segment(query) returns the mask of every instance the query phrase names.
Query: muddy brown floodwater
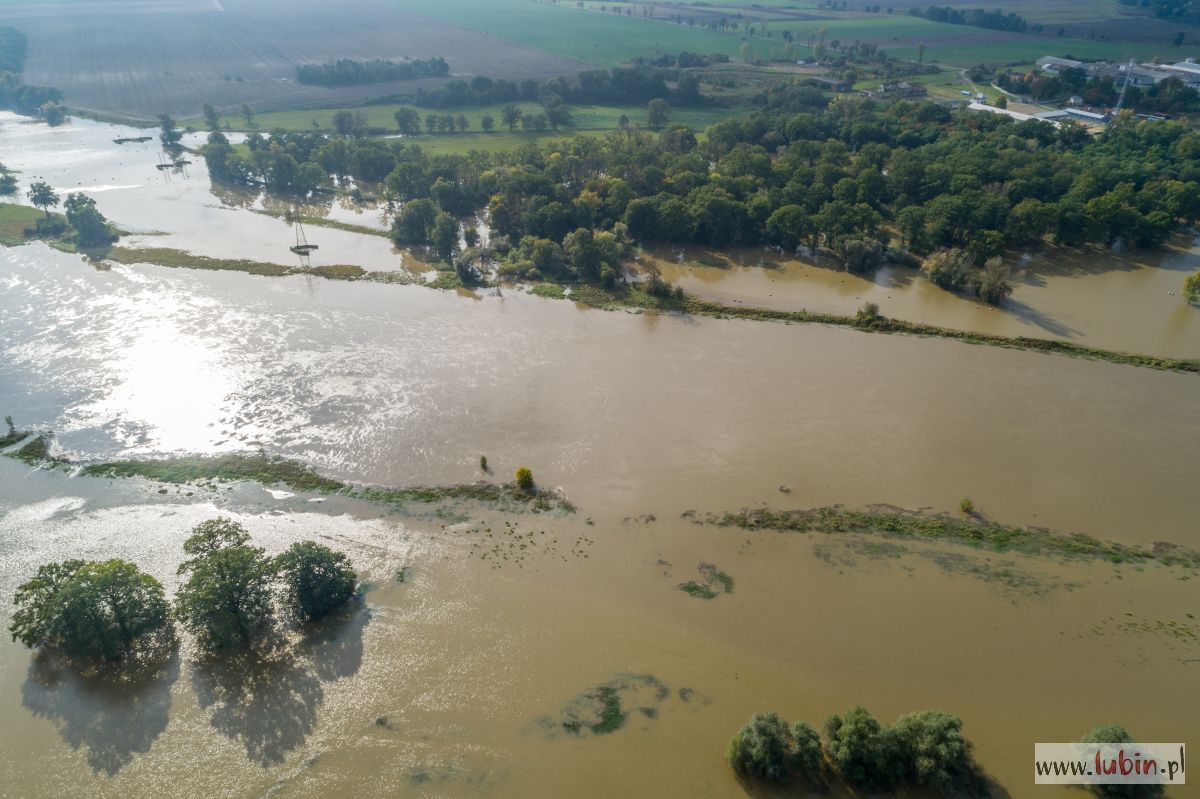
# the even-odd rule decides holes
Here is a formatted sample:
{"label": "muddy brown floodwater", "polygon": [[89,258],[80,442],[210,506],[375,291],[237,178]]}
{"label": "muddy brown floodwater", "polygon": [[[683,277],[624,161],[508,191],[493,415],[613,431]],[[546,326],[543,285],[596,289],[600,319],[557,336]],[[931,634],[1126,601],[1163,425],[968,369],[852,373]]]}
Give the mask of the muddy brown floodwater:
{"label": "muddy brown floodwater", "polygon": [[[931,706],[958,714],[1000,796],[1032,796],[1032,742],[1073,740],[1098,723],[1122,723],[1144,740],[1189,741],[1200,715],[1197,575],[1182,569],[987,553],[961,546],[704,527],[683,516],[765,503],[773,507],[888,504],[950,512],[965,495],[988,517],[1148,545],[1161,540],[1200,548],[1192,490],[1200,449],[1200,377],[1111,364],[849,329],[601,312],[508,289],[467,295],[424,288],[135,266],[98,268],[38,244],[0,250],[0,408],[23,427],[55,430],[55,449],[80,460],[266,449],[343,479],[394,486],[474,481],[484,453],[499,481],[524,464],[580,507],[574,516],[516,514],[463,504],[442,515],[244,485],[225,491],[81,477],[0,458],[0,596],[6,597],[43,562],[70,557],[132,558],[173,589],[181,542],[194,524],[219,513],[238,517],[271,552],[315,536],[349,552],[368,586],[362,605],[302,643],[292,660],[238,673],[201,665],[189,647],[144,685],[117,690],[56,672],[6,640],[0,649],[0,795],[26,797],[759,796],[723,764],[724,744],[753,711],[770,709],[814,723],[861,702],[883,720]],[[96,193],[102,209],[123,226],[170,233],[178,246],[216,256],[252,235],[288,237],[285,223],[222,203],[196,177]],[[81,123],[68,127],[55,184],[86,183],[99,162],[124,180],[101,143],[119,129]],[[6,164],[51,175],[49,131],[20,128],[0,118]],[[599,685],[616,690],[628,718],[611,734],[568,731]],[[676,588],[712,563],[734,578],[734,589],[705,602]],[[1072,278],[1080,309],[1109,273]],[[325,229],[372,243],[332,246],[331,263],[385,239]],[[1047,787],[1037,795],[1072,797],[1079,792]]]}

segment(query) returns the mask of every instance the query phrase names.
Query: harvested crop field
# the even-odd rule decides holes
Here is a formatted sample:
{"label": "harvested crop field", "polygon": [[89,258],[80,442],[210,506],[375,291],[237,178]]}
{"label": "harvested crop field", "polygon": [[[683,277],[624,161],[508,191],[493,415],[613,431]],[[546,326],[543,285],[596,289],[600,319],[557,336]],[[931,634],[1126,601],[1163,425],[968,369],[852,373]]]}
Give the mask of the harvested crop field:
{"label": "harvested crop field", "polygon": [[151,119],[162,111],[182,116],[197,114],[205,102],[230,111],[247,102],[257,110],[348,105],[370,97],[414,91],[420,86],[444,82],[437,79],[327,89],[295,83],[295,66],[346,57],[361,60],[445,57],[453,75],[543,79],[576,72],[584,66],[574,60],[407,12],[403,7],[371,0],[170,0],[92,0],[88,2],[0,4],[0,24],[11,24],[26,34],[31,44],[24,77],[29,82],[60,87],[70,108]]}

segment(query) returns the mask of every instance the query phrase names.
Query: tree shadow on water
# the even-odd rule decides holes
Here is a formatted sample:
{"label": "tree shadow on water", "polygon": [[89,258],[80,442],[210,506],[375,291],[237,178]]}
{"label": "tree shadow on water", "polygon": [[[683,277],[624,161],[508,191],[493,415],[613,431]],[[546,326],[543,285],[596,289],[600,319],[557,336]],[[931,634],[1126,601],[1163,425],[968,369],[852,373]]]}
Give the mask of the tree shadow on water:
{"label": "tree shadow on water", "polygon": [[361,597],[341,611],[314,625],[301,642],[299,648],[300,654],[308,660],[315,675],[325,683],[352,676],[360,670],[363,660],[363,641],[364,629],[371,621],[371,612]]}
{"label": "tree shadow on water", "polygon": [[180,658],[173,651],[167,659],[135,676],[107,673],[86,677],[57,658],[40,656],[34,658],[21,689],[23,706],[36,716],[51,721],[62,738],[73,750],[84,749],[88,765],[94,773],[112,776],[131,763],[135,756],[148,751],[167,726],[171,701],[171,688],[180,674]]}
{"label": "tree shadow on water", "polygon": [[1025,303],[1010,297],[1004,301],[1002,309],[1008,312],[1015,318],[1023,322],[1036,326],[1049,333],[1068,338],[1073,338],[1078,335],[1079,331],[1049,316]]}
{"label": "tree shadow on water", "polygon": [[317,710],[323,699],[323,690],[319,679],[307,665],[288,655],[265,659],[254,653],[248,653],[198,665],[192,670],[192,684],[200,705],[210,713],[210,723],[220,733],[243,744],[249,759],[263,766],[281,763],[287,753],[301,746],[313,729]]}
{"label": "tree shadow on water", "polygon": [[265,767],[282,762],[288,753],[302,746],[315,727],[317,712],[324,699],[323,683],[351,676],[359,672],[363,659],[363,631],[370,619],[370,611],[359,601],[308,630],[293,651],[282,645],[275,647],[268,655],[252,652],[196,663],[192,671],[192,684],[200,705],[210,714],[210,723],[218,732],[243,744],[249,760]]}

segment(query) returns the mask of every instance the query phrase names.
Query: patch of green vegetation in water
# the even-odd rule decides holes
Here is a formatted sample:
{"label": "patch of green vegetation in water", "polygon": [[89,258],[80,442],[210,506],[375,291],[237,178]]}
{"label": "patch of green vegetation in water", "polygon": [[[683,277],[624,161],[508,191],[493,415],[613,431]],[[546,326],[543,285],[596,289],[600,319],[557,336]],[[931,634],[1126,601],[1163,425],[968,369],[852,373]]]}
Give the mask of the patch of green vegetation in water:
{"label": "patch of green vegetation in water", "polygon": [[701,562],[697,569],[701,577],[700,581],[692,580],[682,583],[677,588],[695,598],[709,600],[713,599],[724,593],[733,593],[734,579],[713,564]]}
{"label": "patch of green vegetation in water", "polygon": [[247,481],[269,485],[282,484],[294,490],[315,493],[332,493],[346,490],[347,484],[321,476],[310,468],[294,461],[262,454],[232,454],[234,455],[178,457],[165,459],[130,460],[84,466],[82,474],[99,477],[141,477],[161,482],[176,484],[188,484],[212,481],[232,482]]}
{"label": "patch of green vegetation in water", "polygon": [[[625,726],[632,713],[638,713],[646,719],[656,720],[660,705],[673,696],[672,691],[656,677],[646,674],[622,674],[583,692],[566,705],[558,718],[544,717],[537,722],[550,736],[561,730],[573,735],[593,734],[600,735],[613,733]],[[688,689],[689,699],[694,692]]]}
{"label": "patch of green vegetation in water", "polygon": [[693,580],[679,584],[679,589],[684,592],[695,598],[709,600],[717,597],[718,593],[708,586],[699,583]]}
{"label": "patch of green vegetation in water", "polygon": [[57,462],[57,459],[52,458],[49,453],[48,437],[44,435],[39,435],[17,450],[9,455],[28,464],[33,465],[45,462]]}
{"label": "patch of green vegetation in water", "polygon": [[709,515],[696,522],[718,526],[806,533],[855,533],[953,542],[996,552],[1015,552],[1024,554],[1103,559],[1113,563],[1133,563],[1155,562],[1165,565],[1200,569],[1200,552],[1169,544],[1157,544],[1152,548],[1100,540],[1080,533],[1064,533],[1043,528],[1011,526],[978,517],[962,519],[940,514],[921,513],[889,508],[854,511],[837,506],[775,511],[763,507]]}

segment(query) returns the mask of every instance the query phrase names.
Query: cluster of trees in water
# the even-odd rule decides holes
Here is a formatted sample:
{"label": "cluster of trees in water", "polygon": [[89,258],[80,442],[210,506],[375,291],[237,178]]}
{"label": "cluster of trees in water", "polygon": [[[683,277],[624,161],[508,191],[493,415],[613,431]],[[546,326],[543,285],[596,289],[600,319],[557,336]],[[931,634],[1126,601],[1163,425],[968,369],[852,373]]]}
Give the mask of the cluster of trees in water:
{"label": "cluster of trees in water", "polygon": [[[1054,75],[1033,71],[1022,73],[1003,71],[996,76],[997,85],[1011,92],[1043,100],[1078,95],[1086,104],[1104,107],[1115,105],[1124,87],[1111,77],[1094,78],[1081,68],[1067,68]],[[1124,106],[1144,113],[1181,114],[1200,110],[1200,91],[1190,87],[1177,77],[1172,77],[1151,86],[1144,87],[1130,86],[1125,90]]]}
{"label": "cluster of trees in water", "polygon": [[971,745],[962,734],[962,721],[956,716],[935,709],[902,715],[892,726],[881,725],[869,711],[859,705],[842,716],[834,714],[824,722],[824,740],[815,728],[803,721],[790,725],[775,712],[755,714],[732,738],[725,753],[729,763],[739,774],[778,783],[798,779],[823,788],[831,775],[859,790],[873,792],[888,791],[902,785],[922,788],[939,795],[961,794],[986,795],[985,784],[971,754]]}
{"label": "cluster of trees in water", "polygon": [[[45,239],[61,239],[71,234],[75,244],[81,248],[102,247],[116,241],[118,237],[97,207],[95,200],[86,194],[78,192],[68,194],[64,201],[47,182],[33,182],[27,192],[27,197],[33,206],[44,211],[45,216],[39,219],[34,228],[25,230],[25,235]],[[50,209],[58,207],[61,203],[64,207],[65,217],[51,215]],[[0,194],[9,193],[2,190],[6,180],[0,177]],[[15,191],[15,179],[12,185]]]}
{"label": "cluster of trees in water", "polygon": [[43,117],[48,124],[55,126],[65,121],[66,113],[61,104],[63,97],[61,91],[52,87],[25,84],[21,78],[28,47],[27,38],[18,29],[3,25],[0,29],[0,108],[6,108],[27,115]]}
{"label": "cluster of trees in water", "polygon": [[[823,723],[824,737],[806,721],[789,724],[776,712],[756,713],[732,738],[726,750],[727,763],[740,775],[773,783],[802,782],[819,789],[827,788],[830,778],[838,779],[856,791],[878,793],[911,786],[940,796],[989,796],[989,784],[973,759],[971,743],[962,735],[962,721],[957,716],[935,709],[901,715],[892,725],[883,725],[868,711],[859,705],[842,716],[834,714]],[[1163,795],[1163,785],[1096,785],[1091,787],[1096,796],[1147,799]],[[1084,743],[1135,744],[1133,737],[1120,725],[1098,725],[1080,740]]]}
{"label": "cluster of trees in water", "polygon": [[341,608],[357,594],[357,576],[344,554],[312,541],[297,542],[277,557],[268,557],[264,549],[250,545],[250,534],[239,524],[223,517],[200,523],[182,545],[188,559],[178,569],[185,579],[171,606],[160,582],[130,562],[118,559],[103,561],[70,560],[42,565],[35,576],[16,590],[10,633],[26,646],[62,655],[83,664],[132,662],[160,655],[174,645],[174,621],[192,632],[206,652],[240,651],[273,639],[280,611],[298,625],[316,621]]}
{"label": "cluster of trees in water", "polygon": [[307,64],[297,67],[298,83],[329,87],[371,84],[431,77],[440,77],[449,74],[448,63],[441,57],[435,57],[427,60],[393,61],[377,59],[365,62],[348,59],[340,59],[322,64]]}
{"label": "cluster of trees in water", "polygon": [[931,5],[925,8],[915,6],[909,9],[909,14],[938,22],[1014,32],[1025,32],[1028,27],[1026,20],[1017,14],[998,9],[990,11],[981,8],[971,10]]}
{"label": "cluster of trees in water", "polygon": [[[604,137],[577,137],[545,147],[528,145],[515,152],[432,155],[413,143],[276,131],[266,138],[251,137],[249,155],[239,154],[216,132],[205,152],[215,178],[246,182],[261,181],[272,191],[302,193],[345,181],[380,182],[384,198],[401,206],[423,199],[456,220],[488,214],[495,253],[504,257],[527,236],[562,246],[568,235],[582,229],[634,242],[732,247],[764,244],[838,255],[849,269],[868,271],[895,254],[893,234],[908,252],[923,255],[946,249],[961,249],[978,269],[1007,249],[1034,247],[1048,238],[1065,245],[1128,243],[1149,247],[1161,244],[1177,225],[1200,217],[1200,134],[1183,124],[1118,119],[1100,136],[1089,136],[1081,127],[954,112],[935,104],[900,102],[878,111],[862,98],[842,96],[817,110],[790,112],[783,107],[723,121],[708,128],[702,142],[686,127],[672,125],[657,135],[631,129]],[[957,261],[947,274],[962,272]]]}

